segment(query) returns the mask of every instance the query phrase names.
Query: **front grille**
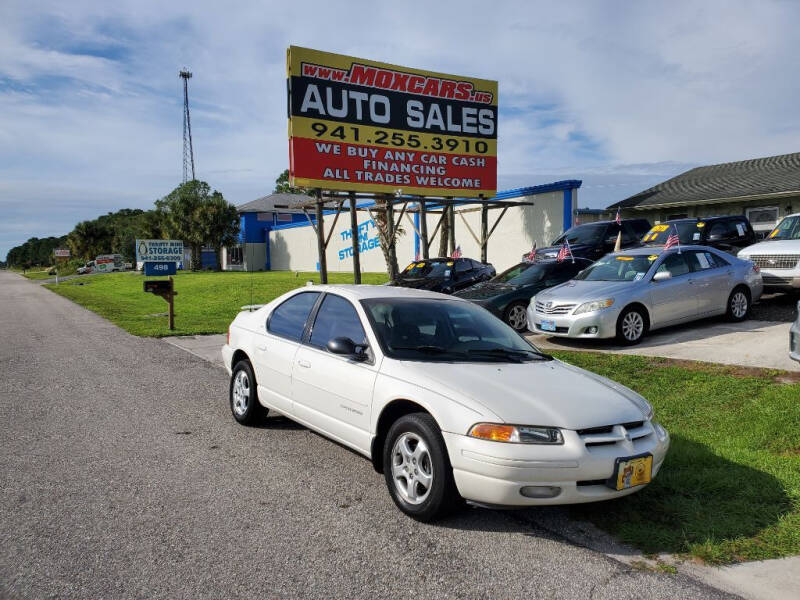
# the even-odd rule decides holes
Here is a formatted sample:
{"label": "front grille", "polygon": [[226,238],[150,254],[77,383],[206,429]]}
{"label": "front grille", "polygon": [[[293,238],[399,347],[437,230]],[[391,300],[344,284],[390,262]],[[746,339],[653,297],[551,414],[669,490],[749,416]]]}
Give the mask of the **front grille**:
{"label": "front grille", "polygon": [[652,425],[643,421],[629,422],[616,425],[601,426],[577,430],[577,432],[587,448],[593,447],[614,445],[629,438],[632,441],[649,436],[654,432]]}
{"label": "front grille", "polygon": [[[555,304],[536,301],[535,306],[535,311],[542,314],[555,315],[564,315],[569,313],[575,308],[576,304]],[[546,305],[550,304],[550,306]]]}
{"label": "front grille", "polygon": [[761,268],[770,269],[791,269],[795,267],[800,259],[800,255],[776,254],[772,254],[770,255],[758,255],[752,256],[748,259]]}

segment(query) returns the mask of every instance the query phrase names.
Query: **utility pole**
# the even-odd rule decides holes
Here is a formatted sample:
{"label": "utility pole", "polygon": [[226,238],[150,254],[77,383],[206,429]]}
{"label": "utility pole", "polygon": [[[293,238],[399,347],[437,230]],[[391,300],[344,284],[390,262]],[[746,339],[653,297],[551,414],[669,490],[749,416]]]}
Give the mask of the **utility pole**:
{"label": "utility pole", "polygon": [[188,182],[189,169],[191,169],[191,180],[195,180],[195,170],[192,141],[188,94],[188,80],[192,77],[192,73],[188,69],[184,69],[179,72],[179,77],[183,79],[184,102],[183,115],[183,183]]}

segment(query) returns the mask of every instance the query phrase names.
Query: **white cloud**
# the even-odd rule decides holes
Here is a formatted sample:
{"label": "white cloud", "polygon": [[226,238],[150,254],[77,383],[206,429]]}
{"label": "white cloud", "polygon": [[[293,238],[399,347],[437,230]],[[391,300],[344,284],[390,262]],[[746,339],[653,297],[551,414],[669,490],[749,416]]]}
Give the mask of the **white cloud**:
{"label": "white cloud", "polygon": [[[462,2],[202,2],[18,2],[0,5],[0,179],[0,205],[10,209],[0,224],[0,254],[29,236],[67,232],[76,220],[125,206],[146,207],[177,184],[181,174],[181,93],[177,70],[186,64],[196,73],[190,84],[197,174],[237,203],[270,191],[275,177],[287,164],[284,49],[291,43],[397,63],[500,80],[501,111],[499,151],[500,182],[541,183],[541,177],[586,178],[580,204],[604,204],[639,191],[687,164],[701,164],[797,151],[800,115],[795,107],[800,91],[795,25],[800,17],[800,5],[789,2],[570,2]],[[57,221],[30,217],[57,213]]]}

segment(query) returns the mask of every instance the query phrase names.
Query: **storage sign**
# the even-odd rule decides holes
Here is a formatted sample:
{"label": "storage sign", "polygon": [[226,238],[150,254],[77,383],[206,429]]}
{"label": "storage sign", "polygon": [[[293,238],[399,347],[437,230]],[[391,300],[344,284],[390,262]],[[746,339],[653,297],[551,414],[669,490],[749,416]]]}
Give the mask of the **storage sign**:
{"label": "storage sign", "polygon": [[418,70],[335,54],[291,46],[287,54],[290,167],[291,184],[297,186],[379,193],[394,193],[400,188],[404,194],[436,196],[492,197],[496,190],[497,124],[497,82]]}
{"label": "storage sign", "polygon": [[67,248],[58,248],[54,249],[54,256],[57,258],[69,258],[70,256],[70,250]]}
{"label": "storage sign", "polygon": [[183,261],[183,242],[179,240],[140,240],[136,239],[136,246],[137,262],[160,261],[169,261],[178,262]]}

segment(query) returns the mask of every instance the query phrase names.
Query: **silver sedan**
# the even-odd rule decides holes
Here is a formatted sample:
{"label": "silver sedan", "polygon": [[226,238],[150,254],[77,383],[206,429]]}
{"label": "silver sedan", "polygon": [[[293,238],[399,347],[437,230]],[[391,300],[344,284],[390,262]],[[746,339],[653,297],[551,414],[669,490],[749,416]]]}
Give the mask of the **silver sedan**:
{"label": "silver sedan", "polygon": [[653,247],[632,249],[607,255],[579,273],[575,279],[537,294],[531,301],[527,311],[529,329],[537,333],[563,337],[593,339],[616,337],[623,344],[636,344],[650,330],[725,313],[732,322],[748,318],[751,304],[760,298],[764,286],[759,268],[749,261],[739,259],[706,246],[684,246],[665,250]]}

